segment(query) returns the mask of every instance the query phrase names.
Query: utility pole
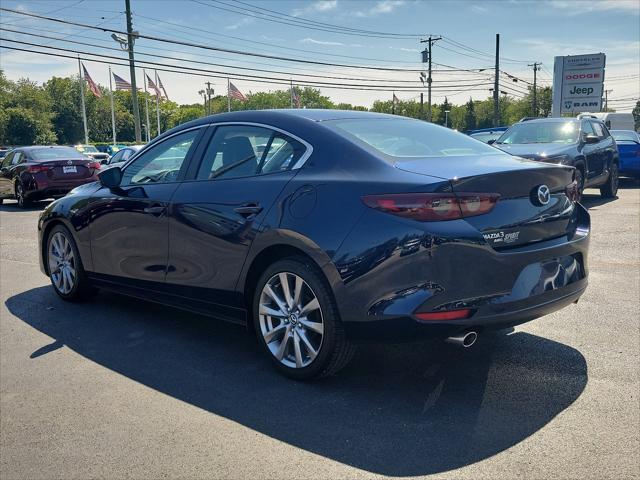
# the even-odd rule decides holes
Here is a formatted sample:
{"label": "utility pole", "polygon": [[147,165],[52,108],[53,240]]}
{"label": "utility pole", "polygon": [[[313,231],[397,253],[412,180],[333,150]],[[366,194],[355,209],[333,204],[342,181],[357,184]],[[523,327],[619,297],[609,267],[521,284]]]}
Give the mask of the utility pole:
{"label": "utility pole", "polygon": [[494,110],[494,117],[493,121],[494,127],[499,126],[499,48],[500,34],[496,34],[495,60],[495,73],[493,94]]}
{"label": "utility pole", "polygon": [[614,90],[610,89],[604,91],[605,95],[604,111],[608,111],[608,94],[612,92]]}
{"label": "utility pole", "polygon": [[130,0],[125,0],[127,31],[127,43],[131,81],[131,89],[133,109],[136,142],[141,144],[141,131],[140,116],[137,93],[134,52],[134,44],[136,35],[133,32]]}
{"label": "utility pole", "polygon": [[527,65],[533,67],[533,97],[532,114],[533,118],[538,116],[537,99],[537,73],[540,69],[541,62],[535,62]]}
{"label": "utility pole", "polygon": [[428,43],[428,46],[426,50],[422,52],[423,54],[423,63],[427,60],[428,66],[428,75],[427,79],[428,89],[428,100],[427,121],[432,122],[432,104],[431,100],[432,72],[432,45],[437,41],[442,39],[442,37],[435,37],[429,36],[428,40],[421,40],[420,43]]}

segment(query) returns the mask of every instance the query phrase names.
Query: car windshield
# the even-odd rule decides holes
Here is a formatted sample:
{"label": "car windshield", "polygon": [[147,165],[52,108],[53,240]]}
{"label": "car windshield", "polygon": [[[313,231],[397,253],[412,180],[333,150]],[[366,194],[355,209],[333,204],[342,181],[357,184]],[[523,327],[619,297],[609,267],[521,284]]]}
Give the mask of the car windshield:
{"label": "car windshield", "polygon": [[484,155],[501,155],[496,149],[475,140],[464,134],[426,122],[412,119],[390,118],[382,119],[356,120],[336,120],[324,122],[324,124],[362,145],[370,147],[383,154],[393,157],[432,157],[455,156]]}
{"label": "car windshield", "polygon": [[573,121],[569,122],[553,122],[525,122],[514,125],[501,136],[496,142],[502,144],[526,144],[549,143],[569,144],[578,142],[578,123]]}
{"label": "car windshield", "polygon": [[484,133],[478,133],[470,135],[473,139],[479,140],[485,143],[489,142],[491,140],[495,140],[500,137],[500,135],[504,132],[488,132]]}
{"label": "car windshield", "polygon": [[30,156],[35,160],[40,161],[44,161],[62,159],[85,159],[85,157],[75,149],[70,147],[49,147],[45,148],[30,149]]}
{"label": "car windshield", "polygon": [[638,134],[632,131],[616,130],[612,130],[611,133],[614,139],[618,142],[629,142],[638,143],[639,139]]}
{"label": "car windshield", "polygon": [[75,148],[79,151],[85,153],[95,153],[99,152],[95,146],[89,145],[79,145]]}

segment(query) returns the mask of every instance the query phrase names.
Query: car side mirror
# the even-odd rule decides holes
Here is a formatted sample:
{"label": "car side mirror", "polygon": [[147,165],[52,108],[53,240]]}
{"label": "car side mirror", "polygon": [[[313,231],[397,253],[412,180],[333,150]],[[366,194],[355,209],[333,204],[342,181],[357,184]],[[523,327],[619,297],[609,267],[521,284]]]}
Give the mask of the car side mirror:
{"label": "car side mirror", "polygon": [[102,159],[100,162],[101,165],[105,165],[108,164],[109,160],[110,159]]}
{"label": "car side mirror", "polygon": [[489,140],[488,140],[487,144],[490,145],[494,144],[496,140],[495,139],[491,139]]}
{"label": "car side mirror", "polygon": [[123,173],[120,167],[115,166],[104,170],[98,173],[99,180],[102,185],[108,188],[115,188],[119,187],[122,180]]}
{"label": "car side mirror", "polygon": [[587,134],[584,138],[585,143],[588,144],[594,144],[599,142],[600,140],[598,136],[591,134]]}

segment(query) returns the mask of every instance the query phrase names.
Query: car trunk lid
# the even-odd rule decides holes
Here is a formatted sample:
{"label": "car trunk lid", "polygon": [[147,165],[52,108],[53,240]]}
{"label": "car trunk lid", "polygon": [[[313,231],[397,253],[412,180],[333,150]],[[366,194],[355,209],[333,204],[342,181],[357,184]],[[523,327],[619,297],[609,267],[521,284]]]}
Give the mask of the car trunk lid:
{"label": "car trunk lid", "polygon": [[[574,171],[572,167],[559,166],[524,160],[504,155],[494,156],[462,157],[403,161],[396,163],[396,168],[424,175],[438,176],[449,180],[454,193],[495,193],[501,195],[495,206],[489,213],[469,217],[465,220],[479,230],[490,245],[497,249],[505,249],[558,237],[566,234],[570,226],[573,210],[573,204],[566,194],[567,187],[572,184]],[[548,187],[548,199],[540,192],[542,199],[538,194],[542,186]]]}
{"label": "car trunk lid", "polygon": [[91,178],[95,169],[89,167],[96,161],[77,159],[70,159],[68,160],[61,160],[40,162],[39,165],[43,167],[47,168],[46,172],[49,179],[55,181],[67,181]]}

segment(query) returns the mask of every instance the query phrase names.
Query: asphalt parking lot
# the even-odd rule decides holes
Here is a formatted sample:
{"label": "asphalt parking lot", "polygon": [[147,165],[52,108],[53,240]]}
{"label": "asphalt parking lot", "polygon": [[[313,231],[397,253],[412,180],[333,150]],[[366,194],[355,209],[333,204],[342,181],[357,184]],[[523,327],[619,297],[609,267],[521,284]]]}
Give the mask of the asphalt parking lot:
{"label": "asphalt parking lot", "polygon": [[296,383],[275,374],[243,329],[179,311],[101,292],[92,303],[73,305],[60,301],[38,269],[36,220],[43,204],[22,212],[9,200],[0,207],[0,294],[0,475],[1,479],[99,478],[368,478],[379,476],[458,478],[640,478],[640,187],[626,180],[616,201],[603,201],[591,190],[583,201],[592,214],[590,286],[578,304],[510,331],[482,337],[469,351],[434,342],[397,346],[366,346],[339,376],[312,383]]}

